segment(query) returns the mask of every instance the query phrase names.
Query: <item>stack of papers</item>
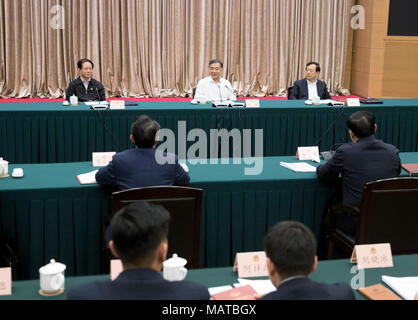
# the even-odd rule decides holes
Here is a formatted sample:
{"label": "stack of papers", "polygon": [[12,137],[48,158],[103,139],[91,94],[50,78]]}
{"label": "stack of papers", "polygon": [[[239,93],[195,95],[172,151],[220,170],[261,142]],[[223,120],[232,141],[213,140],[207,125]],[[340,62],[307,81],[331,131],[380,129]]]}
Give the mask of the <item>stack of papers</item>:
{"label": "stack of papers", "polygon": [[381,280],[385,283],[401,297],[406,300],[414,300],[418,293],[418,277],[392,277],[383,275]]}
{"label": "stack of papers", "polygon": [[313,166],[304,162],[291,163],[281,162],[280,161],[280,165],[291,170],[295,172],[316,172],[316,167]]}
{"label": "stack of papers", "polygon": [[239,282],[239,286],[238,284],[234,284],[235,287],[240,286],[250,285],[259,295],[265,295],[271,292],[276,291],[276,287],[273,284],[270,279],[264,280],[251,280],[239,278],[238,280]]}
{"label": "stack of papers", "polygon": [[80,184],[84,185],[85,184],[96,184],[95,176],[98,171],[99,170],[96,170],[91,172],[83,174],[77,176],[77,178]]}

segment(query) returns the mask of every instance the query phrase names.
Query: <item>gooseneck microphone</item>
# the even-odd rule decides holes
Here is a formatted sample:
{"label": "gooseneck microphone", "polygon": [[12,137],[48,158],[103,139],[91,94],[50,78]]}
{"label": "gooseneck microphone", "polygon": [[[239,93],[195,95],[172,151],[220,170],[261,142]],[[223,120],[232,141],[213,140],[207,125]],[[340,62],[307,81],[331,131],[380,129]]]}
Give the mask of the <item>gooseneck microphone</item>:
{"label": "gooseneck microphone", "polygon": [[233,90],[231,90],[226,84],[225,87],[228,91],[232,93],[233,97],[235,97],[235,92],[234,94]]}
{"label": "gooseneck microphone", "polygon": [[219,84],[218,83],[218,88],[221,100],[222,103],[223,101],[223,96],[222,98],[221,88]]}

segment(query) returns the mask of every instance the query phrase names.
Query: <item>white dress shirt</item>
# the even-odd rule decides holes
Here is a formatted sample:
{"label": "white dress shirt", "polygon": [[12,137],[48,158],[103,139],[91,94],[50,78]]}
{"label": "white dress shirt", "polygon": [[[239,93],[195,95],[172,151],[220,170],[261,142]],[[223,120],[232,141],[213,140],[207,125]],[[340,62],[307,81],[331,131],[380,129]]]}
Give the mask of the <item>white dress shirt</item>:
{"label": "white dress shirt", "polygon": [[313,98],[317,97],[319,98],[318,94],[317,85],[317,80],[314,82],[312,82],[307,79],[306,80],[308,85],[309,99],[310,100],[315,99]]}
{"label": "white dress shirt", "polygon": [[236,97],[233,91],[231,83],[225,79],[221,78],[217,84],[210,76],[199,81],[194,98],[194,99],[202,101],[219,101],[236,100]]}

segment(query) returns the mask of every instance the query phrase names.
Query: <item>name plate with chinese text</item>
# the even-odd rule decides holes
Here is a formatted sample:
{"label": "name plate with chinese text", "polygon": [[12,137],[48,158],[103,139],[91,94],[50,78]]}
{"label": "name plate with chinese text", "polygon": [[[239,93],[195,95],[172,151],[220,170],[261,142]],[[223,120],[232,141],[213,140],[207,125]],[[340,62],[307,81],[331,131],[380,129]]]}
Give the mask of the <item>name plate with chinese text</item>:
{"label": "name plate with chinese text", "polygon": [[10,267],[6,268],[0,268],[0,296],[7,295],[11,295],[12,293],[12,271]]}
{"label": "name plate with chinese text", "polygon": [[380,268],[393,267],[393,262],[391,250],[390,243],[386,243],[382,244],[360,245],[355,245],[350,262],[353,263],[357,263],[359,269]]}
{"label": "name plate with chinese text", "polygon": [[269,276],[267,266],[266,255],[264,251],[258,252],[237,253],[234,265],[234,271],[238,271],[238,277],[241,278],[258,277]]}
{"label": "name plate with chinese text", "polygon": [[92,155],[92,163],[93,167],[102,167],[107,166],[112,159],[112,157],[117,153],[115,152],[93,152]]}
{"label": "name plate with chinese text", "polygon": [[123,267],[122,263],[120,259],[112,259],[110,263],[110,277],[112,281],[117,278],[122,271],[123,271]]}
{"label": "name plate with chinese text", "polygon": [[249,99],[245,100],[245,107],[250,108],[259,108],[260,106],[260,101],[257,99]]}

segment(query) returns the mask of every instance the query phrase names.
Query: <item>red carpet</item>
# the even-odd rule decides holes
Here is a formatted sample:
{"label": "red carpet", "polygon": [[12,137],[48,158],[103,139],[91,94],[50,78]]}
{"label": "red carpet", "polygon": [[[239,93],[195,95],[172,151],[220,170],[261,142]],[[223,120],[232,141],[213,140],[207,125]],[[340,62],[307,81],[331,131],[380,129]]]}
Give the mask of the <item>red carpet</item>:
{"label": "red carpet", "polygon": [[[43,99],[21,98],[10,98],[6,99],[0,99],[0,103],[30,103],[51,102],[62,102],[66,100],[62,99]],[[167,101],[190,101],[192,98],[110,98],[106,100],[119,100],[142,101],[160,101],[158,102]],[[287,97],[246,97],[244,98],[238,98],[238,100],[254,99],[265,100],[287,100]],[[345,96],[332,97],[334,99],[357,98],[361,97],[352,95],[352,96],[343,97]]]}

